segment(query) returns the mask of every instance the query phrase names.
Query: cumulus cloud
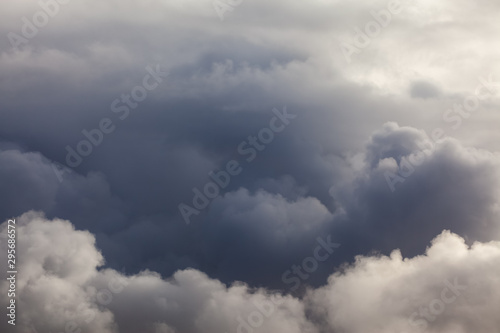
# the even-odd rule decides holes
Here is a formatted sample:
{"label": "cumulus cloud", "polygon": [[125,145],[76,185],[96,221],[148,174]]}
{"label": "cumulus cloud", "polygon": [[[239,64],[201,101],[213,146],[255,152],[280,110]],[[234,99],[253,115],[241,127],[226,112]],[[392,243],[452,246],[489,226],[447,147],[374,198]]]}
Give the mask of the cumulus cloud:
{"label": "cumulus cloud", "polygon": [[[123,202],[111,193],[109,184],[103,174],[99,172],[91,172],[83,176],[67,168],[63,168],[58,164],[54,163],[38,152],[27,152],[17,147],[10,146],[0,150],[0,182],[5,185],[0,189],[0,214],[5,218],[19,215],[28,210],[33,209],[43,211],[49,216],[64,215],[68,212],[72,212],[72,216],[78,225],[82,220],[91,227],[99,224],[102,231],[109,232],[116,228],[124,216],[125,208]],[[17,193],[23,193],[22,200],[18,197]]]}
{"label": "cumulus cloud", "polygon": [[428,241],[443,229],[449,229],[465,237],[470,241],[498,239],[500,232],[498,220],[498,205],[500,196],[498,191],[500,156],[496,153],[464,146],[457,140],[443,135],[436,137],[411,127],[401,127],[393,123],[388,123],[371,137],[365,156],[366,167],[360,172],[354,194],[348,197],[355,200],[345,204],[353,215],[364,211],[366,218],[363,225],[387,240],[398,238],[403,242],[393,243],[388,246],[409,249],[415,246],[421,247],[416,252],[421,252],[424,244],[417,245],[412,235],[418,234],[418,239],[426,238]]}
{"label": "cumulus cloud", "polygon": [[[29,212],[16,219],[16,232],[18,241],[16,245],[17,271],[23,273],[17,274],[15,293],[17,309],[16,328],[20,327],[21,332],[48,332],[66,330],[67,324],[70,331],[74,330],[73,325],[85,327],[84,332],[113,332],[113,314],[107,309],[99,310],[94,302],[90,301],[90,295],[86,287],[89,281],[97,276],[96,267],[102,265],[104,261],[102,255],[95,247],[95,237],[89,233],[82,231],[75,231],[74,227],[68,221],[58,220],[47,221],[40,213]],[[1,288],[2,292],[5,296],[9,288],[8,281],[2,281]],[[7,252],[7,242],[5,238],[1,239],[2,251]],[[9,299],[2,297],[2,308],[7,308]],[[10,325],[2,321],[3,330],[7,329]],[[2,226],[2,232],[6,233],[6,222]],[[2,263],[2,270],[7,271],[7,265]]]}
{"label": "cumulus cloud", "polygon": [[462,238],[445,230],[432,241],[425,254],[410,258],[403,258],[399,250],[393,251],[390,256],[358,257],[355,263],[330,277],[327,285],[311,292],[308,297],[308,301],[324,322],[324,331],[359,332],[465,332],[490,332],[498,329],[500,322],[495,313],[500,304],[499,275],[499,268],[493,264],[500,256],[500,242],[476,243],[468,247]]}
{"label": "cumulus cloud", "polygon": [[[86,231],[77,231],[69,221],[59,220],[48,220],[38,213],[30,212],[16,218],[19,280],[17,280],[16,297],[18,308],[17,328],[24,332],[78,331],[85,332],[201,332],[245,331],[249,325],[258,325],[262,332],[317,332],[314,326],[306,320],[304,306],[298,299],[260,289],[251,289],[241,283],[236,283],[228,287],[217,280],[211,279],[203,273],[192,269],[177,272],[167,281],[155,272],[145,271],[133,276],[127,276],[110,269],[99,269],[103,263],[103,257],[95,247],[95,237]],[[8,288],[8,281],[1,281],[0,290],[5,294]],[[6,251],[8,243],[2,238],[0,247]],[[8,324],[3,321],[0,325],[6,330]],[[2,298],[2,308],[6,305],[6,298]],[[5,222],[2,226],[2,233],[6,227]],[[2,270],[7,267],[2,262]]]}
{"label": "cumulus cloud", "polygon": [[500,160],[498,154],[465,146],[455,139],[443,136],[437,140],[428,136],[424,131],[389,123],[380,130],[374,133],[369,141],[353,178],[337,183],[329,190],[345,213],[338,220],[348,221],[332,231],[333,234],[341,234],[352,241],[352,255],[366,253],[373,250],[388,254],[395,248],[399,248],[405,256],[413,256],[423,252],[428,242],[445,228],[465,238],[469,245],[476,241],[498,240],[500,235],[499,214],[499,170]]}
{"label": "cumulus cloud", "polygon": [[[22,34],[23,27],[41,8],[40,2],[0,1],[0,83],[0,222],[34,209],[47,216],[25,215],[21,220],[34,242],[48,223],[52,232],[76,236],[82,254],[69,250],[30,262],[27,302],[40,306],[44,296],[54,309],[26,312],[25,327],[60,328],[63,307],[72,311],[64,316],[89,332],[123,330],[170,332],[231,329],[236,312],[247,313],[246,300],[289,292],[281,274],[312,254],[318,237],[328,237],[342,245],[281,307],[276,318],[296,318],[288,330],[322,331],[355,324],[329,319],[313,307],[320,302],[316,294],[312,306],[301,298],[305,288],[318,288],[344,264],[354,264],[356,255],[388,255],[397,247],[405,258],[422,254],[433,238],[447,229],[469,245],[500,240],[499,208],[500,160],[498,57],[498,2],[487,0],[402,1],[401,12],[391,14],[385,27],[347,61],[338,43],[360,41],[362,31],[386,14],[390,1],[244,1],[220,21],[211,1],[183,0],[154,0],[143,2],[125,0],[68,2],[17,51],[9,41],[11,33]],[[284,107],[297,118],[262,149],[253,161],[187,226],[177,207],[192,201],[194,190],[210,182],[209,172],[223,170],[229,160],[245,161],[237,147],[268,125],[274,109]],[[135,106],[131,104],[126,118],[111,105],[118,99],[124,104],[156,64],[169,74]],[[111,121],[115,130],[104,135],[77,167],[67,166],[67,148],[74,149],[105,119]],[[116,278],[112,290],[118,290],[123,280],[130,286],[118,294],[110,291],[115,302],[103,306],[109,293],[98,293]],[[164,290],[163,298],[151,303],[139,303],[140,294],[152,300],[157,289]],[[53,284],[57,292],[41,296],[41,289]],[[54,249],[69,247],[69,243],[53,239]],[[76,258],[71,266],[72,253],[87,259],[87,267]],[[135,312],[142,314],[137,323],[129,322]],[[281,320],[265,329],[283,327]],[[143,313],[137,304],[149,309],[150,316]],[[96,247],[107,261],[100,261]],[[477,99],[474,111],[467,111]],[[191,295],[184,302],[180,294]]]}
{"label": "cumulus cloud", "polygon": [[[331,275],[326,286],[310,290],[302,299],[270,290],[250,288],[240,281],[228,286],[195,269],[181,270],[166,280],[153,271],[144,271],[135,275],[126,275],[111,269],[102,269],[103,257],[95,245],[95,237],[87,231],[77,231],[69,221],[56,219],[48,220],[39,213],[30,212],[16,218],[19,260],[16,298],[18,306],[17,329],[23,332],[77,331],[82,332],[239,332],[307,332],[314,333],[330,331],[357,332],[361,330],[371,332],[421,332],[423,328],[430,332],[490,332],[500,326],[496,310],[500,306],[499,269],[495,264],[500,258],[500,242],[476,243],[469,247],[459,235],[445,231],[435,238],[424,254],[411,258],[403,258],[399,250],[394,250],[390,256],[376,256],[358,257],[354,263]],[[7,281],[1,281],[0,287],[3,294],[8,288]],[[6,251],[6,242],[2,238],[0,247]],[[6,323],[2,322],[0,327],[7,328]],[[7,226],[3,222],[2,233]]]}
{"label": "cumulus cloud", "polygon": [[[467,147],[455,139],[443,137],[436,141],[422,130],[388,123],[370,137],[363,150],[351,157],[329,160],[327,156],[321,156],[321,167],[337,168],[339,175],[315,189],[301,179],[301,173],[289,169],[290,173],[277,179],[266,177],[251,165],[240,175],[232,179],[235,183],[187,226],[177,212],[144,217],[138,212],[148,210],[143,206],[133,215],[124,191],[111,192],[107,177],[91,172],[86,176],[62,170],[63,183],[59,181],[54,171],[55,165],[40,154],[23,152],[10,148],[0,152],[3,168],[0,176],[4,181],[1,206],[5,218],[15,216],[30,208],[44,210],[49,218],[60,216],[70,219],[78,229],[89,230],[96,235],[98,245],[108,259],[106,266],[132,273],[147,269],[169,276],[179,269],[196,268],[226,283],[237,280],[256,285],[286,290],[280,275],[288,268],[310,254],[319,235],[331,235],[333,241],[344,245],[306,283],[319,286],[336,267],[358,255],[377,251],[388,254],[396,247],[409,256],[421,253],[435,235],[447,228],[465,238],[467,242],[496,240],[500,238],[498,185],[500,180],[499,154]],[[256,161],[255,168],[260,169],[259,163],[273,163],[265,160]],[[19,191],[26,192],[29,196],[12,195]],[[201,187],[206,181],[194,186]]]}

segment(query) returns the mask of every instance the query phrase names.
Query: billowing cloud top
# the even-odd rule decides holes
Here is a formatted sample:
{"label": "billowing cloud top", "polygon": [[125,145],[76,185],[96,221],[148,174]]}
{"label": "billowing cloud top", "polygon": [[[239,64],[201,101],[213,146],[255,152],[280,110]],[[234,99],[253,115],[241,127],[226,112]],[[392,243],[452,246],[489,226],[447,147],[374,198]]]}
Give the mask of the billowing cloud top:
{"label": "billowing cloud top", "polygon": [[[317,289],[310,289],[304,297],[296,298],[273,291],[250,288],[239,281],[228,286],[195,269],[180,270],[167,280],[156,273],[147,270],[135,275],[125,275],[113,269],[98,269],[104,263],[101,253],[96,249],[94,236],[85,231],[77,231],[68,220],[48,220],[38,213],[29,212],[16,219],[18,242],[18,256],[23,259],[17,269],[22,273],[17,282],[17,298],[21,311],[16,328],[23,332],[48,332],[62,330],[89,332],[309,332],[343,331],[348,332],[421,332],[423,328],[430,332],[493,332],[500,323],[497,313],[500,303],[500,268],[492,263],[500,261],[500,242],[474,243],[470,248],[460,236],[444,231],[432,241],[425,254],[411,258],[403,258],[399,250],[393,251],[390,256],[357,257],[355,263],[330,276],[327,285]],[[8,288],[8,281],[1,281],[0,289],[4,294]],[[6,322],[1,322],[2,330],[8,328]],[[9,305],[2,299],[2,307]],[[7,250],[5,241],[1,250]],[[6,270],[6,266],[2,261],[1,268]],[[7,222],[1,226],[5,232]]]}

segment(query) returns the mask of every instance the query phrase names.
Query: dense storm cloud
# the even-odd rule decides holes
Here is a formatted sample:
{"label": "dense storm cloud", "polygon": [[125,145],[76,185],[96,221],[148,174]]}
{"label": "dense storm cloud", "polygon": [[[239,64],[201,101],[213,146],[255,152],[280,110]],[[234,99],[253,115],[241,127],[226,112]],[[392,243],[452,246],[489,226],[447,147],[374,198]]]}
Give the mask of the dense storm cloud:
{"label": "dense storm cloud", "polygon": [[[89,332],[291,332],[404,332],[493,331],[500,326],[491,309],[498,309],[497,264],[500,235],[500,174],[499,135],[500,79],[497,12],[500,4],[491,0],[465,1],[396,0],[372,1],[218,0],[84,1],[42,0],[36,3],[4,0],[0,6],[0,109],[0,221],[16,218],[19,222],[19,326],[26,332],[76,331]],[[426,306],[455,278],[469,288],[439,315],[423,316],[419,309]],[[274,312],[258,328],[244,325],[259,300]]]}

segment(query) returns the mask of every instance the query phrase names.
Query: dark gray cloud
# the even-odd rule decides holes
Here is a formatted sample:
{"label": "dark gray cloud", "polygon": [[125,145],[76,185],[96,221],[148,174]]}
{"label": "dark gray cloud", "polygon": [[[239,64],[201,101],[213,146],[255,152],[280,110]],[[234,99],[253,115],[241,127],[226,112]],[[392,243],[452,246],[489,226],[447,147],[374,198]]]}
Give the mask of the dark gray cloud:
{"label": "dark gray cloud", "polygon": [[[6,184],[28,174],[21,182],[16,182],[18,190],[31,191],[32,195],[16,201],[6,186],[2,210],[10,217],[31,208],[43,210],[50,216],[72,217],[76,226],[96,233],[99,247],[103,249],[110,266],[133,272],[148,268],[169,275],[179,268],[195,267],[226,282],[241,280],[254,284],[281,289],[289,288],[281,279],[281,273],[313,250],[317,235],[331,234],[335,242],[343,244],[335,256],[307,282],[314,285],[320,284],[333,269],[355,255],[378,251],[386,253],[397,247],[406,255],[415,255],[422,252],[429,241],[444,228],[462,235],[470,242],[477,240],[485,241],[498,238],[498,156],[487,152],[465,148],[457,140],[447,139],[434,144],[422,131],[390,123],[374,134],[368,143],[358,168],[346,172],[349,161],[336,159],[340,165],[330,164],[332,171],[337,167],[338,177],[331,176],[331,183],[312,188],[313,181],[296,176],[300,172],[284,165],[284,173],[267,172],[267,152],[274,153],[272,145],[240,174],[231,179],[232,184],[186,226],[176,206],[182,201],[191,204],[193,193],[185,184],[173,185],[173,190],[185,191],[185,198],[173,196],[171,205],[157,198],[141,200],[140,196],[156,191],[154,186],[136,185],[137,180],[131,180],[130,191],[137,191],[128,198],[127,183],[117,190],[118,196],[110,193],[112,186],[102,174],[90,173],[86,178],[73,172],[61,174],[63,181],[59,182],[49,161],[37,154],[8,150],[2,152],[3,165],[10,166],[10,172],[4,171]],[[200,181],[191,185],[201,189],[208,180],[208,168],[199,172]],[[420,162],[407,168],[405,161],[413,161],[412,155],[419,156]],[[400,182],[387,177],[388,173],[402,178]],[[277,150],[273,157],[280,157],[282,151]]]}
{"label": "dark gray cloud", "polygon": [[[217,291],[253,297],[251,291],[226,287],[235,281],[302,296],[308,286],[319,287],[344,264],[355,262],[356,255],[389,254],[398,247],[404,256],[421,255],[432,240],[446,228],[470,244],[500,239],[499,218],[498,93],[498,49],[493,48],[498,24],[495,14],[498,4],[485,0],[472,4],[466,1],[402,1],[402,12],[392,15],[389,23],[347,62],[338,45],[385,14],[389,1],[364,3],[265,1],[243,1],[221,21],[210,2],[168,0],[143,3],[118,1],[59,4],[58,12],[17,50],[11,47],[8,34],[22,34],[24,16],[29,22],[41,9],[39,4],[7,0],[0,4],[0,95],[0,222],[31,210],[43,212],[47,219],[69,219],[76,229],[95,234],[96,245],[106,259],[104,267],[132,277],[148,269],[137,288],[123,303],[155,289],[150,286],[169,284],[164,279],[183,269],[174,278],[189,285],[206,280]],[[190,217],[191,223],[187,226],[178,207],[182,203],[193,207],[194,188],[202,191],[212,172],[226,171],[229,161],[237,161],[242,169],[209,205]],[[317,246],[317,238],[328,236],[341,247],[294,291],[282,278],[284,272],[308,257]],[[253,147],[257,157],[249,162],[239,146],[271,127],[272,117],[286,109],[294,118],[262,148]],[[163,323],[155,313],[132,330],[194,332],[201,329],[174,318]],[[476,93],[481,84],[486,95],[471,115],[460,115],[460,127],[449,122],[450,111]],[[132,311],[124,305],[123,311],[103,312],[90,331],[110,331]],[[297,324],[273,323],[314,332],[322,326],[308,326],[299,301],[291,296],[282,316],[298,315]],[[74,165],[68,165],[67,148],[78,152],[93,151]],[[190,313],[190,317],[211,318],[213,309]],[[223,318],[215,317],[207,325],[221,330]],[[331,326],[355,330],[348,322]],[[437,140],[434,129],[441,128],[445,135]],[[43,269],[51,272],[53,264],[49,259]],[[87,296],[76,291],[75,302]],[[188,293],[187,286],[173,293]],[[94,272],[98,260],[87,269]],[[195,295],[186,302],[199,302]]]}

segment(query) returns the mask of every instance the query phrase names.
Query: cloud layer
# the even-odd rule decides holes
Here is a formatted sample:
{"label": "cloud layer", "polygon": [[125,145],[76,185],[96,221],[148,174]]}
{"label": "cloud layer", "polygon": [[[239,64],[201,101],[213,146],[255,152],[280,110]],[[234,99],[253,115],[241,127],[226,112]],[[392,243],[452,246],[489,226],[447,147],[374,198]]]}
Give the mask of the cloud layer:
{"label": "cloud layer", "polygon": [[[472,149],[451,138],[434,139],[423,131],[389,122],[372,135],[361,152],[341,160],[324,158],[318,165],[337,171],[340,178],[329,184],[318,184],[316,188],[288,174],[272,177],[260,173],[259,161],[244,167],[242,173],[231,178],[231,185],[204,210],[198,215],[193,215],[191,224],[187,226],[174,205],[170,214],[142,216],[119,195],[113,194],[108,178],[100,172],[90,172],[86,177],[72,171],[65,171],[38,153],[24,152],[9,147],[1,152],[3,188],[1,205],[6,217],[16,216],[32,208],[44,211],[49,217],[70,216],[79,229],[87,229],[96,234],[99,246],[108,258],[108,266],[131,273],[146,269],[155,270],[167,276],[179,269],[196,268],[227,283],[237,280],[260,286],[282,289],[281,273],[310,253],[320,235],[331,235],[333,241],[344,246],[328,260],[331,266],[322,266],[307,283],[314,285],[322,284],[335,267],[359,255],[377,251],[387,254],[399,247],[405,255],[413,256],[422,253],[433,237],[446,229],[463,236],[469,245],[476,241],[498,240],[500,236],[499,219],[499,156],[486,150]],[[12,195],[11,188],[30,195],[21,197]],[[206,180],[193,186],[202,190]],[[183,201],[191,205],[192,194]],[[65,181],[60,182],[55,173],[60,173]],[[153,205],[144,203],[138,210]],[[291,169],[298,166],[284,166],[294,174]]]}
{"label": "cloud layer", "polygon": [[[184,0],[36,1],[0,1],[0,145],[0,221],[19,216],[21,249],[19,282],[20,300],[19,322],[24,331],[147,332],[312,332],[431,332],[499,331],[491,309],[499,309],[495,265],[500,237],[499,55],[498,2],[491,0],[342,1],[326,0],[229,1],[233,9],[220,16],[211,1]],[[196,207],[187,225],[178,207]],[[454,282],[468,286],[459,296],[449,289]],[[236,170],[226,185],[216,185],[230,170]]]}
{"label": "cloud layer", "polygon": [[[310,289],[304,297],[298,298],[264,289],[253,289],[238,281],[228,286],[194,269],[180,270],[167,280],[151,270],[134,275],[126,275],[111,269],[100,269],[104,259],[96,247],[93,235],[85,231],[77,231],[68,220],[48,220],[38,213],[30,212],[16,218],[18,246],[19,270],[16,295],[19,309],[16,329],[22,332],[76,331],[81,332],[265,332],[324,332],[331,331],[354,332],[420,332],[424,329],[429,332],[492,332],[500,325],[496,310],[500,305],[500,268],[493,263],[500,261],[500,242],[475,243],[469,248],[461,237],[446,231],[434,239],[425,254],[411,258],[402,258],[400,250],[394,250],[390,256],[377,256],[357,257],[355,263],[330,276],[327,285],[317,289]],[[7,281],[1,281],[0,288],[3,294],[8,288]],[[6,242],[2,240],[1,249],[6,251]],[[8,324],[1,322],[3,330]]]}

